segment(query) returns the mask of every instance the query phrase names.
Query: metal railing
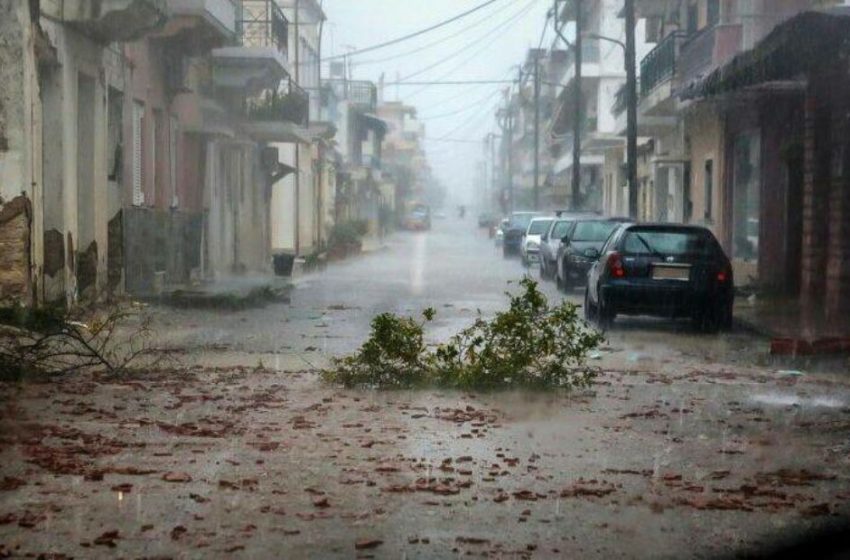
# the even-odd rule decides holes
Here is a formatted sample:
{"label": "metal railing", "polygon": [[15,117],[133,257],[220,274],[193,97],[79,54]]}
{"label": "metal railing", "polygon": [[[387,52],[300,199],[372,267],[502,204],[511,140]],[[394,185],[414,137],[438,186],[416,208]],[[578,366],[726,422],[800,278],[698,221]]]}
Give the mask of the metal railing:
{"label": "metal railing", "polygon": [[239,21],[239,32],[243,46],[264,47],[273,47],[285,54],[288,50],[289,22],[275,0],[241,0],[241,17]]}
{"label": "metal railing", "polygon": [[680,46],[687,35],[683,32],[676,31],[668,35],[660,42],[643,59],[640,64],[640,96],[645,96],[663,81],[671,78],[675,75]]}
{"label": "metal railing", "polygon": [[677,73],[680,83],[687,83],[697,78],[703,77],[720,65],[740,50],[742,37],[742,25],[734,24],[718,24],[700,31],[688,38],[681,46],[678,60]]}
{"label": "metal railing", "polygon": [[249,100],[247,106],[247,113],[249,118],[257,121],[290,122],[305,126],[309,125],[309,94],[290,79],[284,81],[282,88],[276,91],[267,92],[260,98]]}
{"label": "metal railing", "polygon": [[323,82],[324,85],[330,87],[337,99],[346,100],[370,112],[375,112],[377,105],[377,88],[374,83],[368,81],[358,80],[331,79]]}

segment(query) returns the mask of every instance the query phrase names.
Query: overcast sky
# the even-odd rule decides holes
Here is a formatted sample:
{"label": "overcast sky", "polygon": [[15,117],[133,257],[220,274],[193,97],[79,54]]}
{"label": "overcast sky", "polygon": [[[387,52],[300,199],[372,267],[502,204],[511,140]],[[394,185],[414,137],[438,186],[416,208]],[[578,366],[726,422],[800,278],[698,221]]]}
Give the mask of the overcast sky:
{"label": "overcast sky", "polygon": [[[353,78],[378,81],[383,73],[387,82],[417,74],[408,81],[494,80],[514,78],[527,50],[538,46],[551,0],[501,0],[459,21],[406,42],[354,57]],[[481,141],[487,133],[496,130],[493,109],[502,98],[501,91],[507,86],[491,85],[435,86],[386,87],[384,100],[395,100],[398,94],[405,103],[417,107],[421,119],[425,122],[428,140],[426,146],[429,160],[437,175],[456,201],[471,202],[475,178],[475,167],[482,154],[482,144],[442,141],[437,139]],[[323,43],[323,56],[341,54],[353,48],[360,49],[422,29],[472,8],[485,0],[324,0],[324,8],[328,18]],[[547,45],[552,39],[551,25],[546,37]]]}

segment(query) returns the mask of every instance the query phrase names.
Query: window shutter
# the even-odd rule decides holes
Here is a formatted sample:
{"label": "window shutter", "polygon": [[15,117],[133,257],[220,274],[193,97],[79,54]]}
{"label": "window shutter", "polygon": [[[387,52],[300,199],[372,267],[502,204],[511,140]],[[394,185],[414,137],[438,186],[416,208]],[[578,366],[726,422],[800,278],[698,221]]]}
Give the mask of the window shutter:
{"label": "window shutter", "polygon": [[132,133],[132,189],[133,205],[140,206],[144,204],[144,194],[142,188],[143,181],[142,166],[142,121],[144,114],[144,105],[139,102],[134,102],[133,108]]}
{"label": "window shutter", "polygon": [[179,134],[179,122],[175,116],[171,116],[170,121],[170,179],[172,199],[171,204],[172,208],[179,208],[178,181],[178,172],[179,142],[180,138]]}

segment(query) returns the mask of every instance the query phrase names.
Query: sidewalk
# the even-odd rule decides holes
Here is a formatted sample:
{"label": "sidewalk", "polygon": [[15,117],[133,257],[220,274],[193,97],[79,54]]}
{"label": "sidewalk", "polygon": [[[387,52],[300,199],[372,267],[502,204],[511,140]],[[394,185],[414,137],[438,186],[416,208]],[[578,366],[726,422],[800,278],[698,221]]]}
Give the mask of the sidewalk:
{"label": "sidewalk", "polygon": [[152,301],[175,307],[232,310],[261,307],[271,303],[288,303],[293,286],[290,278],[259,274],[257,275],[226,277],[189,288],[183,288],[167,291]]}
{"label": "sidewalk", "polygon": [[766,297],[750,298],[737,298],[735,306],[735,321],[740,326],[771,338],[771,353],[780,355],[791,354],[809,355],[823,354],[850,353],[850,316],[826,317],[821,308],[809,309],[803,307],[797,299]]}

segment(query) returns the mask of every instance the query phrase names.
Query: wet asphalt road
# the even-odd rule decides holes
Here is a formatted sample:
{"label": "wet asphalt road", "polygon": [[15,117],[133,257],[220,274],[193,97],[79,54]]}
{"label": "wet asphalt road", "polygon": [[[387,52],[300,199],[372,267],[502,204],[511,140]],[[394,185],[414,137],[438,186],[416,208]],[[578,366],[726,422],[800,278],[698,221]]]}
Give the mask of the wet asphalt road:
{"label": "wet asphalt road", "polygon": [[[437,309],[437,320],[428,327],[431,339],[443,339],[472,322],[479,311],[486,317],[507,306],[506,293],[526,274],[539,279],[538,268],[524,269],[518,259],[505,259],[484,230],[477,229],[472,219],[449,219],[435,221],[431,232],[398,232],[387,239],[384,248],[371,254],[331,265],[323,272],[297,279],[291,305],[224,315],[205,312],[170,312],[161,321],[169,327],[168,340],[186,347],[200,349],[216,348],[252,353],[297,354],[308,358],[313,352],[319,363],[329,355],[340,355],[356,349],[368,333],[368,326],[375,314],[386,311],[417,316],[428,306]],[[620,317],[609,335],[611,346],[618,351],[606,362],[621,365],[639,362],[657,368],[671,360],[696,360],[709,363],[720,361],[750,365],[768,362],[766,341],[745,332],[707,336],[694,331],[688,321],[675,322],[643,317]],[[578,306],[584,301],[581,288],[566,296],[558,292],[553,282],[541,282],[542,290],[554,301],[565,297]]]}
{"label": "wet asphalt road", "polygon": [[[504,291],[525,272],[517,261],[503,259],[490,240],[469,221],[436,221],[432,233],[394,234],[384,250],[330,266],[324,273],[299,278],[291,304],[231,313],[155,310],[159,338],[185,350],[181,364],[119,380],[96,381],[85,376],[56,382],[0,386],[0,557],[91,558],[452,558],[462,556],[506,558],[711,558],[762,551],[779,541],[845,520],[850,508],[850,385],[841,371],[796,376],[784,374],[765,357],[766,342],[743,331],[714,337],[695,333],[686,325],[640,318],[619,322],[597,364],[604,370],[593,389],[570,395],[520,392],[477,394],[442,391],[354,392],[324,385],[315,373],[329,358],[355,349],[366,336],[371,317],[382,310],[414,314],[431,305],[439,310],[431,338],[447,336],[482,312],[485,316],[505,306]],[[562,297],[547,283],[549,296]]]}

